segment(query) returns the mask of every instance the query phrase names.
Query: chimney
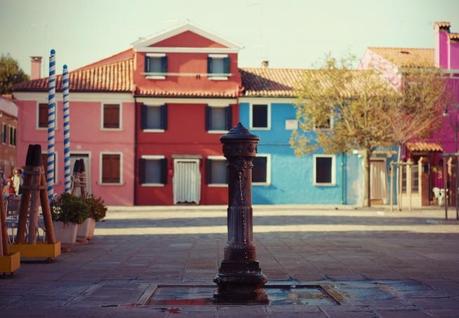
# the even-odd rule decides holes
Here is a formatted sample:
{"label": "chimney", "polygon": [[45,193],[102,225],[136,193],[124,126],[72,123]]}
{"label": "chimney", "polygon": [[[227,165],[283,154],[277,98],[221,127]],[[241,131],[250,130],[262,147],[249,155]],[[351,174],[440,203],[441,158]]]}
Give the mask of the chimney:
{"label": "chimney", "polygon": [[438,67],[448,69],[449,67],[448,63],[449,58],[448,39],[448,35],[450,32],[451,23],[447,21],[441,21],[439,22],[434,22],[435,38],[435,51],[434,55],[435,61],[435,66]]}
{"label": "chimney", "polygon": [[40,56],[31,56],[31,80],[33,80],[41,78],[41,67],[42,57]]}
{"label": "chimney", "polygon": [[266,68],[270,67],[269,66],[269,60],[262,60],[261,65],[261,67]]}

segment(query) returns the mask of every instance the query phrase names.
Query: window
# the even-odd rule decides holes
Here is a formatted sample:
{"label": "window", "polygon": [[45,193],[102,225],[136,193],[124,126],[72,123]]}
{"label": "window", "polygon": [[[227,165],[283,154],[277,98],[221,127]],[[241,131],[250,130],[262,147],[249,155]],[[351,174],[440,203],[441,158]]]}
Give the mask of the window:
{"label": "window", "polygon": [[251,105],[251,113],[250,111],[251,117],[251,125],[250,129],[269,129],[270,127],[270,108],[268,105],[264,104],[260,104],[256,105]]}
{"label": "window", "polygon": [[268,155],[264,155],[258,154],[253,160],[252,181],[254,184],[265,185],[269,185],[270,183],[270,158]]}
{"label": "window", "polygon": [[314,157],[314,184],[319,185],[335,185],[335,163],[334,165],[335,158],[334,156],[320,155]]}
{"label": "window", "polygon": [[167,56],[164,54],[147,53],[145,57],[145,73],[147,73],[149,79],[150,78],[159,79],[163,79],[166,77],[163,75],[167,73]]}
{"label": "window", "polygon": [[121,154],[110,154],[103,153],[101,156],[101,184],[121,184]]}
{"label": "window", "polygon": [[228,183],[228,173],[227,162],[224,157],[209,157],[207,160],[207,165],[206,169],[207,177],[207,183],[211,186],[226,186]]}
{"label": "window", "polygon": [[142,156],[139,162],[139,180],[142,185],[163,185],[167,183],[167,159],[164,158],[164,156],[150,156]]}
{"label": "window", "polygon": [[10,125],[9,132],[9,144],[12,145],[16,145],[16,128],[15,128],[11,126]]}
{"label": "window", "polygon": [[119,129],[121,128],[120,121],[120,104],[103,104],[103,119],[102,128],[105,129]]}
{"label": "window", "polygon": [[225,107],[216,107],[206,106],[206,131],[226,131],[231,129],[232,123],[232,117],[231,106]]}
{"label": "window", "polygon": [[314,128],[315,130],[322,129],[326,130],[327,129],[331,129],[333,126],[333,121],[332,116],[328,116],[324,121],[320,122],[314,121]]}
{"label": "window", "polygon": [[8,137],[7,134],[8,128],[7,130],[7,125],[3,124],[1,134],[2,134],[1,139],[2,143],[6,144],[8,139],[6,138]]}
{"label": "window", "polygon": [[[47,179],[47,170],[48,158],[48,154],[46,153],[42,153],[41,156],[42,165],[45,176],[45,179]],[[57,170],[56,168],[57,164],[56,155],[54,152],[54,175],[53,182],[55,185],[56,181],[56,172]]]}
{"label": "window", "polygon": [[221,54],[209,54],[208,57],[208,68],[207,72],[210,79],[227,79],[227,77],[230,73],[230,60],[228,56],[229,55]]}
{"label": "window", "polygon": [[161,105],[163,106],[155,105],[157,106],[151,105],[141,105],[141,126],[143,130],[163,131],[167,129],[167,105]]}
{"label": "window", "polygon": [[40,103],[38,106],[38,120],[37,127],[40,128],[48,128],[48,104],[44,103]]}

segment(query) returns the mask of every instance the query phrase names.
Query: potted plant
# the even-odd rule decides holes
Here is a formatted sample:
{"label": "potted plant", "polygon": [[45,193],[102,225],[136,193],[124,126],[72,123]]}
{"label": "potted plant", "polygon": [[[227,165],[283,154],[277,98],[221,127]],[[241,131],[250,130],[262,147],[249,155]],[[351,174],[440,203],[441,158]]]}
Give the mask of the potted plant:
{"label": "potted plant", "polygon": [[85,200],[83,199],[68,193],[63,193],[52,203],[52,216],[54,223],[56,238],[63,243],[75,243],[78,229],[78,225],[83,223],[89,217],[89,208]]}
{"label": "potted plant", "polygon": [[85,200],[89,210],[89,217],[79,226],[78,235],[79,238],[91,240],[94,236],[96,222],[98,222],[104,218],[107,212],[107,208],[102,198],[93,196],[94,195],[89,195]]}

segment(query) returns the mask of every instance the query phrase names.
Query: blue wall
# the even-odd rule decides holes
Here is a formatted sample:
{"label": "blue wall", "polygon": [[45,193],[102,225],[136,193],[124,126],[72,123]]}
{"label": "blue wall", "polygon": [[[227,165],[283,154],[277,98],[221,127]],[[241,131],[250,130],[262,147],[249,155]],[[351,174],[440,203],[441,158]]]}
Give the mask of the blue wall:
{"label": "blue wall", "polygon": [[[258,154],[269,154],[271,162],[271,181],[269,185],[253,185],[253,203],[262,204],[357,204],[359,197],[355,190],[354,185],[361,181],[359,170],[360,161],[358,157],[353,155],[335,155],[335,177],[336,183],[332,185],[314,185],[313,180],[313,154],[307,155],[300,158],[296,157],[288,142],[292,131],[285,129],[285,120],[296,118],[296,111],[294,105],[287,103],[271,103],[271,130],[254,129],[250,131],[261,138],[258,148]],[[249,103],[240,103],[240,122],[249,129]]]}

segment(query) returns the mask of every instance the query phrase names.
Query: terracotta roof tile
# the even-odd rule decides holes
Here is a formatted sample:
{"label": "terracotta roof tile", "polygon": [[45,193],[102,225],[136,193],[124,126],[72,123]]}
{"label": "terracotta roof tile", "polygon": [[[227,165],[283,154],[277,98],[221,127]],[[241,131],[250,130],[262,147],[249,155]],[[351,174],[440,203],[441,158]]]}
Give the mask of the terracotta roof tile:
{"label": "terracotta roof tile", "polygon": [[[325,87],[329,84],[327,80],[326,74],[323,70],[317,69],[298,69],[276,68],[263,67],[259,68],[244,68],[240,70],[242,79],[243,96],[250,97],[297,97],[296,87],[306,78],[317,80]],[[359,91],[359,87],[363,85],[363,81],[359,81],[359,77],[355,76],[356,82],[350,84],[348,89],[342,92],[343,96],[349,96]],[[375,74],[374,79],[385,84],[385,82]],[[367,70],[355,70],[355,73],[372,72]]]}
{"label": "terracotta roof tile", "polygon": [[441,145],[437,143],[431,142],[414,142],[412,143],[407,143],[407,147],[410,152],[443,152],[443,149]]}
{"label": "terracotta roof tile", "polygon": [[400,67],[435,67],[434,49],[428,48],[403,48],[381,47],[369,47],[369,51],[370,50],[377,54],[381,56],[385,59],[391,62]]}
{"label": "terracotta roof tile", "polygon": [[[69,73],[70,85],[70,91],[77,92],[128,92],[132,91],[133,81],[132,77],[133,71],[133,59],[131,58],[109,64],[97,65],[90,68],[84,67]],[[48,87],[48,77],[20,83],[14,86],[14,91],[47,91]],[[62,91],[62,75],[56,75],[56,91]]]}

